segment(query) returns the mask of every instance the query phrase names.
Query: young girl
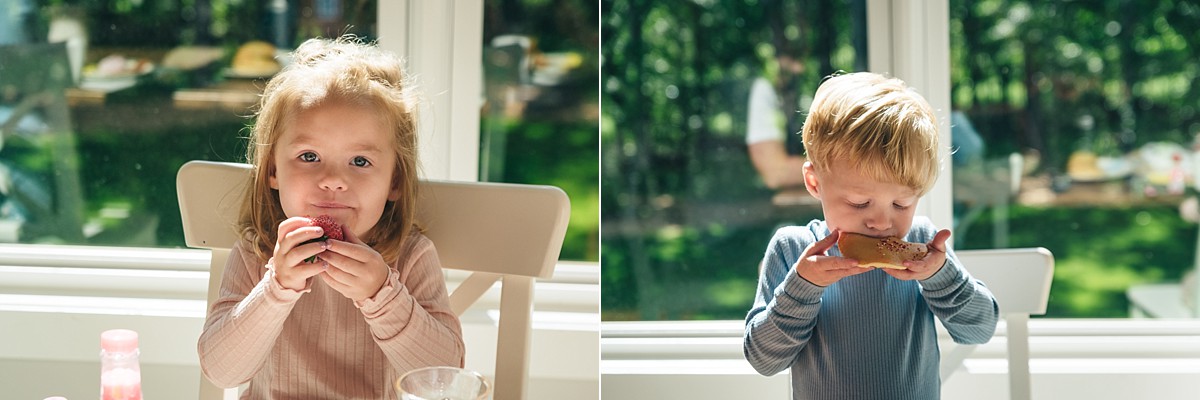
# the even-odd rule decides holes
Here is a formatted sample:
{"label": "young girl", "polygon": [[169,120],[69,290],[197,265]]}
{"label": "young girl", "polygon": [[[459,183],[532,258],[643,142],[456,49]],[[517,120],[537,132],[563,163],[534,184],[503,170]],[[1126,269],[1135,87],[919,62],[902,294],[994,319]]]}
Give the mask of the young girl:
{"label": "young girl", "polygon": [[[438,365],[463,366],[464,347],[459,319],[451,312],[441,269],[433,244],[414,227],[417,180],[415,106],[398,58],[350,36],[335,40],[310,39],[294,51],[294,61],[267,84],[246,153],[255,168],[254,180],[247,190],[238,223],[243,239],[235,245],[221,283],[220,295],[210,308],[198,347],[202,371],[216,386],[231,387],[250,382],[242,398],[395,398],[393,384],[400,375],[415,368]],[[309,218],[327,214],[344,228],[344,241],[331,238]]]}

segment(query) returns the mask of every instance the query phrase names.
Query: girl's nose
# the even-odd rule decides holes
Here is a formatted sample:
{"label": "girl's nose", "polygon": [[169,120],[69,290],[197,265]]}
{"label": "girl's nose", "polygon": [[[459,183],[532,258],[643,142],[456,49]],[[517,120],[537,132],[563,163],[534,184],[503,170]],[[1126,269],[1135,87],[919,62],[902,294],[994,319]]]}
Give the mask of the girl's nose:
{"label": "girl's nose", "polygon": [[342,191],[346,189],[345,181],[337,171],[333,171],[327,170],[321,178],[319,182],[320,187],[325,190],[336,191]]}

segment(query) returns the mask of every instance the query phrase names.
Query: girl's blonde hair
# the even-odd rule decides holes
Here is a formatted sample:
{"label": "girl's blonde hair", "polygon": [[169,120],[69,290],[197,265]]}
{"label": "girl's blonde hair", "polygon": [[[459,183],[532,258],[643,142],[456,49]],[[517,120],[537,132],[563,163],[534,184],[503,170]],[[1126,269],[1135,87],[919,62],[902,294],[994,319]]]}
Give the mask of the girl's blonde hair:
{"label": "girl's blonde hair", "polygon": [[257,119],[248,137],[247,162],[253,165],[253,181],[247,188],[238,221],[239,230],[258,256],[265,259],[272,255],[279,223],[287,218],[282,208],[278,191],[270,188],[269,177],[275,173],[274,152],[280,136],[302,112],[327,103],[351,104],[375,112],[393,132],[393,149],[397,161],[391,185],[399,191],[399,198],[386,204],[380,219],[361,239],[388,260],[396,259],[406,241],[419,229],[414,222],[418,183],[416,106],[413,88],[398,57],[350,35],[334,39],[309,39],[292,52],[292,62],[269,81],[261,97],[256,115]]}
{"label": "girl's blonde hair", "polygon": [[865,175],[879,181],[894,182],[916,190],[922,196],[932,187],[940,169],[937,121],[932,108],[923,97],[900,80],[872,73],[860,72],[830,77],[818,88],[802,129],[802,139],[808,159],[818,171],[828,171],[833,160],[844,160]]}

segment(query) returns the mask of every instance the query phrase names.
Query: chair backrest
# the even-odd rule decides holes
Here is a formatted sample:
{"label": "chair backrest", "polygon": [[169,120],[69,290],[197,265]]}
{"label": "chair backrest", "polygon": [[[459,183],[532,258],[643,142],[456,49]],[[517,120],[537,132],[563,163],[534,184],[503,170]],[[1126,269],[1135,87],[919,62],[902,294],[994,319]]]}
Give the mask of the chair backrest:
{"label": "chair backrest", "polygon": [[[1054,259],[1052,253],[1044,248],[1019,248],[1013,249],[967,250],[957,252],[958,256],[971,275],[985,284],[995,297],[1006,324],[1006,340],[1009,376],[1009,395],[1012,400],[1029,400],[1032,396],[1028,323],[1030,315],[1043,315],[1046,311],[1054,269]],[[943,353],[941,369],[941,376],[943,383],[947,380],[975,347],[974,345],[961,345]]]}
{"label": "chair backrest", "polygon": [[1011,249],[966,250],[955,252],[971,275],[984,283],[995,296],[1002,314],[1013,314],[1040,315],[1045,314],[1049,297],[1054,267],[1054,258],[1050,251],[1044,248],[1021,248]]}
{"label": "chair backrest", "polygon": [[[549,186],[488,183],[471,183],[422,180],[417,207],[419,222],[424,229],[424,234],[434,242],[443,267],[474,272],[451,293],[451,307],[460,315],[498,280],[502,281],[499,328],[497,341],[494,400],[524,399],[528,378],[533,286],[535,278],[551,278],[560,251],[569,217],[569,201],[563,190]],[[177,186],[186,244],[190,247],[207,248],[213,250],[208,297],[209,305],[215,298],[228,254],[237,237],[233,225],[239,211],[245,185],[251,180],[251,168],[248,164],[190,161],[178,171]],[[201,376],[201,399],[221,398],[221,391]]]}

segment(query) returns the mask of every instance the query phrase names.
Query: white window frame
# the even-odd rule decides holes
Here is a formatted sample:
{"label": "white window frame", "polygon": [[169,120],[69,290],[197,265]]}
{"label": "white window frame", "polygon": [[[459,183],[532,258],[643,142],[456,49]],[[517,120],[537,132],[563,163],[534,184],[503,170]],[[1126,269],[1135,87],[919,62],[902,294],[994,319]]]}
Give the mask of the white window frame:
{"label": "white window frame", "polygon": [[378,30],[380,46],[401,56],[406,60],[409,73],[415,77],[424,100],[419,119],[419,155],[422,162],[422,177],[430,179],[465,181],[478,181],[482,61],[483,0],[381,0],[378,4]]}
{"label": "white window frame", "polygon": [[952,170],[948,148],[951,141],[949,125],[951,109],[951,100],[949,34],[949,9],[948,0],[869,0],[867,6],[868,63],[870,71],[886,74],[903,80],[920,93],[930,102],[938,118],[939,140],[943,145],[940,151],[943,169],[933,187],[918,204],[916,214],[928,216],[936,226],[953,227]]}
{"label": "white window frame", "polygon": [[[783,398],[791,391],[786,372],[769,378],[758,375],[744,359],[742,348],[743,321],[642,321],[634,322],[601,322],[601,372],[605,399],[648,399],[663,396],[678,398]],[[1030,320],[1031,369],[1035,376],[1035,394],[1058,390],[1071,394],[1080,374],[1119,381],[1130,375],[1129,385],[1138,385],[1141,394],[1160,393],[1162,398],[1178,398],[1189,381],[1200,377],[1200,368],[1177,368],[1179,364],[1200,361],[1200,320],[1093,319],[1044,319]],[[939,138],[942,144],[942,171],[935,184],[918,205],[917,214],[929,216],[937,226],[953,227],[952,166],[949,160],[951,98],[950,97],[949,0],[867,0],[868,69],[900,78],[927,98],[939,117]],[[1006,330],[1002,321],[994,340],[976,349],[963,363],[968,374],[953,385],[968,385],[967,397],[975,397],[982,389],[968,387],[984,381],[1005,389]],[[1185,375],[1191,379],[1165,379],[1170,384],[1162,385],[1163,377]],[[941,336],[943,352],[954,345]],[[1152,389],[1139,382],[1157,382],[1158,387]],[[944,390],[960,390],[959,386],[943,386]],[[1136,381],[1149,376],[1159,380]],[[1046,398],[1069,398],[1051,395]]]}

